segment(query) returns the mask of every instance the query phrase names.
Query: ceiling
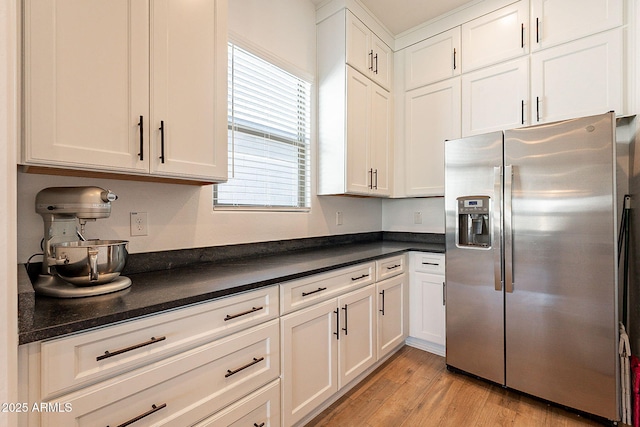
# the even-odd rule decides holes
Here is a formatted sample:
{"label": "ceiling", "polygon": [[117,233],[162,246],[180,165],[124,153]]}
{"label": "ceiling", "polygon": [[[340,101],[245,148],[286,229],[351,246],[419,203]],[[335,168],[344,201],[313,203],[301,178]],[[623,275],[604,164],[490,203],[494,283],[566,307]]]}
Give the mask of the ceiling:
{"label": "ceiling", "polygon": [[[430,20],[436,17],[447,13],[469,3],[474,3],[478,0],[360,0],[378,19],[393,35],[397,35],[407,30]],[[311,0],[314,4],[318,5],[326,3],[326,0]]]}

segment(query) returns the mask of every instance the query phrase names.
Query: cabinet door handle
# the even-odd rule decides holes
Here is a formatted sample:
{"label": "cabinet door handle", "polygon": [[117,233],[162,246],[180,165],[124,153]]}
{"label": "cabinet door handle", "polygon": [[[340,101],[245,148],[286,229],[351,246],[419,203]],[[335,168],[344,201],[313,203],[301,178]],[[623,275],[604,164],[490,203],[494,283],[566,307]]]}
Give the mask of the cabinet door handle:
{"label": "cabinet door handle", "polygon": [[306,296],[310,295],[323,291],[327,289],[326,287],[322,288],[318,288],[317,290],[309,292],[303,292],[302,295],[303,297]]}
{"label": "cabinet door handle", "polygon": [[378,54],[376,53],[374,58],[375,62],[375,68],[374,73],[377,74],[378,74]]}
{"label": "cabinet door handle", "polygon": [[232,315],[228,315],[222,320],[226,321],[246,315],[263,309],[264,307],[262,306],[260,307],[252,307],[252,309],[236,314]]}
{"label": "cabinet door handle", "polygon": [[152,405],[152,409],[129,420],[124,423],[118,425],[117,427],[125,427],[130,425],[156,412],[166,407],[167,405],[168,404],[164,403],[160,405],[156,405],[154,404]]}
{"label": "cabinet door handle", "polygon": [[337,336],[337,340],[339,340],[339,336],[340,324],[339,319],[340,321],[339,310],[340,309],[337,309],[332,313],[336,314],[336,332],[332,333]]}
{"label": "cabinet door handle", "polygon": [[521,48],[524,48],[525,46],[524,42],[525,44],[524,38],[525,40],[525,34],[524,23],[522,23],[521,26]]}
{"label": "cabinet door handle", "polygon": [[523,99],[521,102],[521,124],[524,125],[525,123],[525,117],[524,112],[525,102]]}
{"label": "cabinet door handle", "polygon": [[385,292],[383,289],[380,293],[380,294],[382,297],[382,308],[379,310],[384,317],[385,313]]}
{"label": "cabinet door handle", "polygon": [[373,189],[373,170],[371,167],[368,172],[368,187],[369,189]]}
{"label": "cabinet door handle", "polygon": [[540,43],[539,32],[539,18],[536,18],[536,43]]}
{"label": "cabinet door handle", "polygon": [[369,277],[369,274],[363,274],[363,275],[353,278],[352,276],[351,280],[354,281],[359,280],[363,278]]}
{"label": "cabinet door handle", "polygon": [[372,189],[378,189],[378,171],[376,168],[373,172],[373,176],[375,177],[374,184],[372,181]]}
{"label": "cabinet door handle", "polygon": [[144,146],[144,132],[143,115],[139,116],[139,121],[138,125],[140,129],[139,136],[140,134],[139,151],[138,156],[141,161],[144,160],[144,152],[143,154]]}
{"label": "cabinet door handle", "polygon": [[345,332],[345,336],[348,335],[348,306],[346,303],[345,305],[342,309],[344,310],[345,317],[344,315],[344,328],[341,329]]}
{"label": "cabinet door handle", "polygon": [[539,108],[540,100],[538,96],[536,98],[536,114],[537,122],[540,122],[540,106]]}
{"label": "cabinet door handle", "polygon": [[443,293],[442,304],[444,307],[446,304],[446,286],[445,282],[442,282],[443,289]]}
{"label": "cabinet door handle", "polygon": [[456,64],[456,48],[454,48],[453,51],[453,68],[455,71],[457,67]]}
{"label": "cabinet door handle", "polygon": [[263,422],[260,424],[255,423],[253,424],[254,426],[255,427],[263,427],[265,426],[265,422]]}
{"label": "cabinet door handle", "polygon": [[164,122],[162,119],[160,123],[160,129],[159,127],[161,138],[161,154],[159,158],[161,159],[161,163],[165,164],[165,152],[164,154],[165,145],[164,136],[165,138],[164,126]]}
{"label": "cabinet door handle", "polygon": [[104,359],[108,358],[127,352],[143,347],[165,340],[166,339],[165,335],[160,337],[151,337],[151,339],[145,342],[117,350],[111,351],[107,351],[102,355],[96,357],[96,361],[100,361]]}
{"label": "cabinet door handle", "polygon": [[252,361],[236,369],[232,370],[227,370],[227,373],[225,374],[225,378],[227,378],[260,362],[264,360],[264,357],[256,358],[254,357]]}
{"label": "cabinet door handle", "polygon": [[373,51],[372,49],[369,53],[369,57],[370,63],[369,70],[373,71]]}

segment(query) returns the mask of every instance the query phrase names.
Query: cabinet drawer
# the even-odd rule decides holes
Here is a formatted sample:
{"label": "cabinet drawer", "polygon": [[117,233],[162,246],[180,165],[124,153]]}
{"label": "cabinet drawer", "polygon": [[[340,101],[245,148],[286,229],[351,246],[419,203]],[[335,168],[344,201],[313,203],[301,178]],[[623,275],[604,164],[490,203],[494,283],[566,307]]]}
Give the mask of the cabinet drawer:
{"label": "cabinet drawer", "polygon": [[43,399],[69,391],[83,385],[98,381],[125,371],[230,334],[277,317],[279,309],[277,286],[273,286],[149,317],[45,342],[41,346],[41,391]]}
{"label": "cabinet drawer", "polygon": [[280,381],[279,379],[266,386],[198,424],[194,427],[216,427],[220,426],[237,427],[251,426],[280,427]]}
{"label": "cabinet drawer", "polygon": [[42,413],[42,426],[110,426],[121,425],[145,415],[138,424],[160,426],[165,425],[186,426],[198,422],[279,376],[279,320],[273,320],[264,324],[177,355],[61,398],[72,410],[68,412],[54,412]]}
{"label": "cabinet drawer", "polygon": [[374,269],[375,265],[372,261],[371,263],[361,264],[311,276],[307,278],[284,283],[280,285],[281,309],[281,314],[284,314],[323,301],[352,289],[354,289],[374,282]]}
{"label": "cabinet drawer", "polygon": [[441,254],[427,253],[415,252],[411,254],[411,267],[412,271],[443,275],[445,274],[445,255]]}
{"label": "cabinet drawer", "polygon": [[402,256],[397,256],[376,261],[376,280],[381,281],[394,276],[404,273],[406,269],[406,259],[404,255],[400,255]]}

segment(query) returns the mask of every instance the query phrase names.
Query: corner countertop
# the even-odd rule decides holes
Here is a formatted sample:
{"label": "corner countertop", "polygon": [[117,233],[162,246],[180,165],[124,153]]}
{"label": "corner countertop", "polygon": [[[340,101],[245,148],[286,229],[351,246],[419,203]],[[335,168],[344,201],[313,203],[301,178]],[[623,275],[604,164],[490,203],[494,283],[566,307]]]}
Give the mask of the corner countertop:
{"label": "corner countertop", "polygon": [[[439,243],[375,241],[295,251],[215,262],[201,263],[168,270],[131,274],[126,275],[132,280],[132,286],[124,290],[105,295],[81,298],[63,299],[38,296],[29,300],[19,309],[19,344],[34,342],[180,307],[195,303],[202,302],[339,268],[410,251],[444,253],[444,245]],[[18,273],[19,287],[24,287],[29,278],[22,264]]]}

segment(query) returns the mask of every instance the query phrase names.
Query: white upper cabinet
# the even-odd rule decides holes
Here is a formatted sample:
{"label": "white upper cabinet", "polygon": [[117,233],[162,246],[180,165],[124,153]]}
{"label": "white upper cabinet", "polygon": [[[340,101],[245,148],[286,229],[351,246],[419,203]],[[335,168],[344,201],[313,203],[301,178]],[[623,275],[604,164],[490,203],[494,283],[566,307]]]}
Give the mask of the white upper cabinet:
{"label": "white upper cabinet", "polygon": [[345,9],[346,17],[346,62],[353,67],[386,89],[390,89],[391,80],[392,52],[390,48],[374,33],[361,21],[349,11]]}
{"label": "white upper cabinet", "polygon": [[531,0],[531,40],[532,50],[538,50],[619,26],[623,24],[623,16],[624,4],[623,0]]}
{"label": "white upper cabinet", "polygon": [[[165,176],[211,182],[225,180],[227,175],[226,64],[226,0],[183,2],[175,0],[128,1],[122,0],[97,0],[89,3],[75,0],[26,0],[24,6],[24,138],[22,164],[139,175]],[[164,122],[164,157],[162,146],[161,122]]]}
{"label": "white upper cabinet", "polygon": [[133,2],[125,0],[98,0],[90,2],[65,0],[29,0],[24,2],[24,120],[25,124],[23,156],[25,163],[128,172],[144,172],[149,170],[149,163],[139,159],[140,140],[148,148],[148,138],[140,134],[139,117],[149,118],[149,13],[147,1]]}
{"label": "white upper cabinet", "polygon": [[532,55],[531,70],[531,99],[532,103],[531,120],[533,124],[614,111],[618,115],[625,114],[623,59],[623,29],[619,28],[538,52]]}
{"label": "white upper cabinet", "polygon": [[411,90],[432,83],[450,78],[460,74],[460,27],[456,27],[448,31],[422,41],[405,49],[404,52],[405,57],[404,68],[404,72],[405,90]]}
{"label": "white upper cabinet", "polygon": [[405,93],[405,195],[410,196],[444,196],[444,140],[460,138],[461,134],[461,107],[460,78],[456,77],[451,79],[410,91]]}
{"label": "white upper cabinet", "polygon": [[[318,195],[344,194],[386,197],[390,195],[393,158],[392,94],[376,83],[369,74],[361,72],[358,68],[347,63],[352,51],[362,51],[358,46],[365,45],[367,28],[346,9],[329,17],[317,25],[318,42],[319,126],[319,164]],[[365,55],[355,57],[360,60],[367,59]]]}
{"label": "white upper cabinet", "polygon": [[227,153],[227,62],[226,9],[223,2],[206,0],[184,2],[180,0],[153,0],[152,79],[152,121],[150,130],[151,156],[151,173],[158,175],[199,177],[203,179],[217,178],[226,181],[228,160]]}
{"label": "white upper cabinet", "polygon": [[529,124],[530,101],[529,94],[529,57],[523,57],[515,60],[463,74],[461,78],[462,84],[462,137],[485,133],[498,130],[514,128]]}
{"label": "white upper cabinet", "polygon": [[521,1],[473,20],[462,25],[461,29],[464,58],[462,62],[463,73],[526,54],[528,50],[528,41],[526,36],[528,24],[528,2]]}

